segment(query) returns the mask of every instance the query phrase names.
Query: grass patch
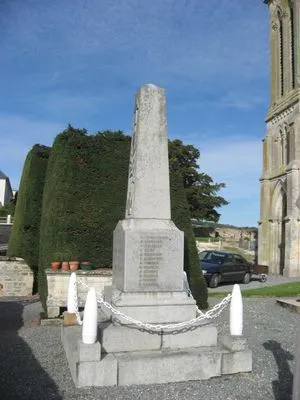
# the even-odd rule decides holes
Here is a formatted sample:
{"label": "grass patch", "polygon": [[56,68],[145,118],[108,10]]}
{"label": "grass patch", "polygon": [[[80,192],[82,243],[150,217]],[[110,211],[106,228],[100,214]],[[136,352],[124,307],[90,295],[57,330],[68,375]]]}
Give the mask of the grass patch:
{"label": "grass patch", "polygon": [[[300,282],[291,282],[288,283],[277,285],[267,287],[252,289],[244,289],[241,285],[242,295],[244,297],[287,297],[300,295]],[[209,292],[209,297],[225,297],[230,291],[226,292]]]}

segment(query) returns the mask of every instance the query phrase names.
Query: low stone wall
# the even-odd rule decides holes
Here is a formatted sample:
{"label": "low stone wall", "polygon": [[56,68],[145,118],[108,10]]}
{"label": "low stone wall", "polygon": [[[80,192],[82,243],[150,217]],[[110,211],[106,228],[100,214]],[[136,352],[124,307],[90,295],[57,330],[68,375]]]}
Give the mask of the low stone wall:
{"label": "low stone wall", "polygon": [[[48,318],[54,318],[60,316],[60,308],[67,306],[68,287],[70,275],[70,272],[61,270],[53,271],[47,268],[46,272],[48,288],[47,309]],[[82,282],[90,287],[94,287],[97,293],[102,293],[105,286],[110,286],[112,282],[112,269],[99,269],[91,271],[84,271],[78,270],[76,273],[78,282]],[[86,301],[87,289],[83,288],[78,284],[78,306],[83,307]]]}
{"label": "low stone wall", "polygon": [[0,224],[0,244],[7,244],[9,239],[10,234],[12,229],[12,225],[10,224]]}
{"label": "low stone wall", "polygon": [[204,242],[196,241],[196,243],[197,249],[199,253],[205,250],[222,250],[222,241],[221,243],[217,242]]}
{"label": "low stone wall", "polygon": [[7,296],[16,296],[20,297],[25,296],[31,296],[33,287],[33,273],[28,265],[21,259],[16,259],[4,257],[0,257],[0,297]]}

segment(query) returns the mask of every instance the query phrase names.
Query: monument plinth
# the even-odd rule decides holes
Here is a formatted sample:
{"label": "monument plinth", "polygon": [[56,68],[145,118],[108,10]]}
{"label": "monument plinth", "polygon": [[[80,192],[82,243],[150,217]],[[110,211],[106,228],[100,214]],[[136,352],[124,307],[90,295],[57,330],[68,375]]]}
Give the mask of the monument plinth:
{"label": "monument plinth", "polygon": [[[223,374],[252,371],[252,354],[243,340],[237,341],[231,338],[219,341],[216,327],[212,324],[201,325],[199,321],[189,329],[185,323],[183,327],[169,331],[163,328],[164,324],[188,321],[195,318],[197,313],[194,299],[183,288],[183,270],[184,234],[172,222],[170,212],[170,194],[165,90],[152,85],[144,85],[136,95],[133,133],[132,137],[125,219],[118,223],[114,232],[113,245],[113,273],[112,286],[105,289],[105,300],[110,304],[100,309],[107,315],[107,320],[99,323],[98,338],[101,355],[96,358],[90,348],[78,342],[80,335],[78,327],[62,328],[62,339],[74,381],[77,386],[106,386],[176,382],[189,380],[206,379]],[[111,305],[118,311],[138,321],[161,325],[155,327],[155,332],[149,331],[149,326],[128,323],[128,319],[106,312]]]}

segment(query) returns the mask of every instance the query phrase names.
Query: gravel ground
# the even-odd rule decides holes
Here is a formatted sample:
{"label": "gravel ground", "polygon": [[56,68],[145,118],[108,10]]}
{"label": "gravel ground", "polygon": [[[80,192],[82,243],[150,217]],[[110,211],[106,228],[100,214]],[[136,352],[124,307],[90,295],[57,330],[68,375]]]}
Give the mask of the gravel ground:
{"label": "gravel ground", "polygon": [[[267,277],[267,281],[265,282],[261,282],[256,274],[252,279],[250,283],[245,285],[241,285],[241,289],[249,289],[260,288],[268,286],[272,286],[284,283],[295,282],[300,281],[299,277],[294,278],[290,278],[281,276],[276,276],[268,275]],[[209,292],[219,292],[224,291],[224,292],[228,291],[228,292],[232,290],[233,286],[233,284],[223,283],[221,283],[218,287],[213,289],[209,288]]]}
{"label": "gravel ground", "polygon": [[[292,381],[292,373],[295,363],[294,355],[296,332],[299,316],[277,305],[274,299],[252,299],[244,299],[244,331],[253,352],[253,372],[201,381],[143,386],[78,389],[74,387],[61,343],[59,327],[43,327],[38,325],[38,317],[41,307],[39,301],[0,301],[0,399],[45,400],[57,399],[112,400],[176,400],[181,399],[196,400],[254,400],[267,399],[286,400],[291,399]],[[218,320],[219,332],[228,332],[228,309]],[[219,300],[211,299],[211,306]]]}

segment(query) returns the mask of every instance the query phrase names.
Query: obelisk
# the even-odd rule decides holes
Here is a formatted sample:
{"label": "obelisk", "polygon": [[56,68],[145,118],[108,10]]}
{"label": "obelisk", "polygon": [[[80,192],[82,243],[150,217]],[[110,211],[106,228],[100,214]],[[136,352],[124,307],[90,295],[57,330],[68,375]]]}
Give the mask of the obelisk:
{"label": "obelisk", "polygon": [[[63,327],[62,338],[73,379],[77,387],[86,386],[125,386],[177,382],[189,380],[207,379],[224,374],[252,371],[252,353],[243,343],[234,351],[231,340],[218,340],[216,326],[205,323],[202,327],[200,322],[192,326],[190,320],[196,317],[195,301],[183,289],[183,258],[184,234],[171,222],[167,132],[166,125],[166,103],[164,90],[153,85],[144,85],[136,95],[134,127],[132,139],[126,213],[124,220],[119,221],[114,232],[113,259],[113,285],[106,287],[104,295],[106,303],[102,308],[103,314],[98,325],[98,342],[90,344],[96,337],[85,337],[86,343],[80,343],[78,327]],[[168,324],[183,322],[179,327]],[[154,327],[137,322],[152,323]]]}
{"label": "obelisk", "polygon": [[153,322],[170,322],[187,320],[195,316],[195,301],[183,291],[183,269],[184,235],[171,220],[167,127],[166,116],[166,101],[164,89],[148,84],[141,87],[136,95],[133,132],[132,136],[128,183],[128,187],[125,219],[119,222],[114,232],[112,301],[113,305],[129,315],[144,321]]}

